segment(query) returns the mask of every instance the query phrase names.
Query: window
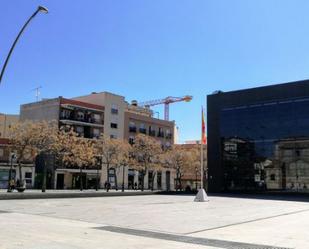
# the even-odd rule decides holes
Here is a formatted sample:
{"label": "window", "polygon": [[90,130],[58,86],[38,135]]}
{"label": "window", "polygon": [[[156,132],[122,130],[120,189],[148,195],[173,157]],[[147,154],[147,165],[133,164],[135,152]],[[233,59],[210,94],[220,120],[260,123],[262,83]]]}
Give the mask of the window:
{"label": "window", "polygon": [[32,172],[25,172],[25,178],[29,178],[28,179],[30,178],[31,180],[32,176]]}
{"label": "window", "polygon": [[129,121],[129,132],[136,132],[136,127],[135,123],[131,121],[130,123]]}
{"label": "window", "polygon": [[100,129],[96,128],[94,128],[93,131],[93,136],[95,137],[99,137],[100,135]]}
{"label": "window", "polygon": [[111,125],[111,128],[117,129],[117,125],[118,127],[117,123],[111,123],[110,127]]}
{"label": "window", "polygon": [[118,105],[114,104],[112,104],[111,109],[111,114],[116,114],[114,115],[118,114]]}
{"label": "window", "polygon": [[133,145],[134,143],[134,137],[132,136],[130,136],[128,141],[129,143],[129,144]]}
{"label": "window", "polygon": [[81,126],[76,126],[76,132],[79,133],[83,133],[84,132],[84,128]]}
{"label": "window", "polygon": [[160,137],[164,137],[164,133],[162,128],[159,128],[158,133],[158,135],[156,136]]}
{"label": "window", "polygon": [[166,131],[166,137],[167,139],[171,139],[172,138],[172,134],[170,130],[168,128]]}
{"label": "window", "polygon": [[61,112],[61,118],[65,118],[66,119],[70,118],[71,114],[71,110],[69,110],[63,109]]}
{"label": "window", "polygon": [[155,128],[154,128],[151,126],[149,126],[149,135],[151,136],[155,136]]}
{"label": "window", "polygon": [[3,157],[4,153],[4,151],[1,147],[0,149],[0,157]]}
{"label": "window", "polygon": [[146,131],[145,124],[143,123],[140,124],[139,132],[145,134],[146,134]]}
{"label": "window", "polygon": [[77,119],[79,120],[83,120],[84,118],[84,113],[80,111],[78,111],[77,114]]}
{"label": "window", "polygon": [[101,118],[100,114],[94,114],[93,116],[95,124],[96,123],[101,123]]}
{"label": "window", "polygon": [[153,171],[148,171],[148,187],[149,189],[153,189],[153,182],[154,178],[153,180],[154,176]]}
{"label": "window", "polygon": [[117,139],[117,135],[111,134],[110,137],[112,139]]}
{"label": "window", "polygon": [[162,173],[161,172],[157,172],[157,187],[158,189],[162,189]]}
{"label": "window", "polygon": [[115,187],[116,179],[116,172],[114,168],[110,168],[109,171],[109,182],[111,185],[111,187]]}
{"label": "window", "polygon": [[276,179],[275,174],[271,174],[270,177],[271,180],[274,181],[276,180],[275,177]]}

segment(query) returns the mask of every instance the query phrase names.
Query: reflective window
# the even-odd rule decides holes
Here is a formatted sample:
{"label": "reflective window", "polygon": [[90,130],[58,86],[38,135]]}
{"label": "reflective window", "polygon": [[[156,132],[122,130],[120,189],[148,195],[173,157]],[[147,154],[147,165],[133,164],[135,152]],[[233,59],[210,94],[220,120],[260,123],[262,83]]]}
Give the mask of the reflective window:
{"label": "reflective window", "polygon": [[[224,173],[224,185],[226,190],[249,189],[288,189],[300,191],[307,191],[307,186],[309,186],[309,99],[303,99],[302,101],[294,100],[278,101],[247,106],[228,108],[222,109],[220,117],[220,131],[222,139],[222,149]],[[256,167],[257,164],[262,167]]]}

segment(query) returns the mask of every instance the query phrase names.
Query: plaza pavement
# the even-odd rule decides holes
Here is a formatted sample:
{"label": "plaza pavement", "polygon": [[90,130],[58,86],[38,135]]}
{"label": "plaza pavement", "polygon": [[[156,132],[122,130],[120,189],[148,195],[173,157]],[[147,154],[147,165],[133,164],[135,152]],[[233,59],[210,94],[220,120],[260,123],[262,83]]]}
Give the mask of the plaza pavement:
{"label": "plaza pavement", "polygon": [[105,189],[100,189],[97,191],[94,189],[89,189],[81,191],[76,189],[74,190],[47,190],[43,193],[40,189],[28,189],[25,191],[20,193],[15,190],[8,194],[6,189],[0,189],[0,200],[26,199],[36,199],[59,198],[75,198],[96,197],[100,197],[123,196],[147,195],[157,194],[159,191],[153,191],[147,190],[143,191],[137,190],[138,191],[132,190],[125,190],[123,193],[121,190],[115,191],[117,190],[111,189],[108,193]]}
{"label": "plaza pavement", "polygon": [[20,200],[0,200],[0,249],[63,249],[130,248],[134,249],[147,248],[203,248],[207,249],[214,248],[249,249],[286,248],[309,249],[309,201],[299,201],[275,200],[259,198],[247,198],[211,196],[209,202],[199,203],[193,201],[193,196],[148,195],[150,196],[132,196],[83,198]]}

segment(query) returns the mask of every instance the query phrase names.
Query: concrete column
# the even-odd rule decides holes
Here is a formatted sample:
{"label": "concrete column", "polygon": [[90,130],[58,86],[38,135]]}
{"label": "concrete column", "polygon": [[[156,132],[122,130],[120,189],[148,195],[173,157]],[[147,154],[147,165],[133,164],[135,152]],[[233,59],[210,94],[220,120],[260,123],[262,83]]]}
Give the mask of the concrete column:
{"label": "concrete column", "polygon": [[[117,176],[117,180],[118,188],[120,189],[122,188],[123,180],[124,180],[124,185],[125,189],[129,188],[128,187],[128,166],[124,167],[124,173],[123,170],[123,166],[121,166],[117,168],[117,173],[116,171]],[[124,179],[123,178],[123,173],[124,175]]]}
{"label": "concrete column", "polygon": [[[135,170],[134,173],[134,183],[132,184],[138,183],[136,184],[140,184],[138,182],[138,171]],[[137,186],[138,188],[138,185]]]}
{"label": "concrete column", "polygon": [[148,170],[147,170],[144,177],[144,189],[149,189],[148,178]]}
{"label": "concrete column", "polygon": [[156,190],[158,189],[157,182],[157,176],[158,172],[157,171],[153,172],[155,173],[153,185],[153,189]]}
{"label": "concrete column", "polygon": [[68,189],[72,188],[72,173],[68,172],[65,172],[64,175],[64,189]]}
{"label": "concrete column", "polygon": [[107,181],[107,167],[104,163],[102,166],[100,181],[100,187],[102,188],[106,187],[104,186],[106,181]]}
{"label": "concrete column", "polygon": [[166,170],[162,170],[162,190],[166,190]]}
{"label": "concrete column", "polygon": [[124,185],[125,189],[128,189],[128,171],[129,167],[127,166],[126,165],[124,172]]}

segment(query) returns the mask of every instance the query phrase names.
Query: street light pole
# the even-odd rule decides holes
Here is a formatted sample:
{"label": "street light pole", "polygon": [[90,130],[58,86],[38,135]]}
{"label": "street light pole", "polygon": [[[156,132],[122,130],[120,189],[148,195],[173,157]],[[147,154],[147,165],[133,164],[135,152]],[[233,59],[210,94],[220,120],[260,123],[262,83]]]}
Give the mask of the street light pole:
{"label": "street light pole", "polygon": [[0,76],[0,84],[8,62],[10,58],[12,52],[15,46],[21,35],[27,26],[30,22],[38,13],[38,12],[47,13],[48,13],[48,9],[42,6],[38,6],[37,10],[33,13],[24,25],[17,36],[8,54],[3,66]]}

